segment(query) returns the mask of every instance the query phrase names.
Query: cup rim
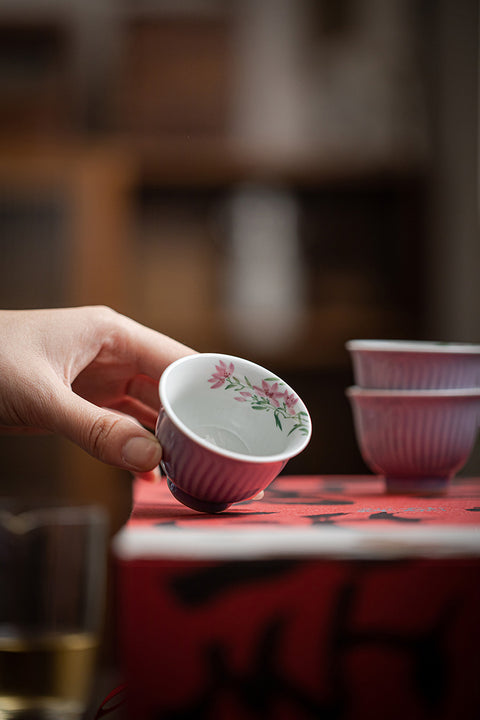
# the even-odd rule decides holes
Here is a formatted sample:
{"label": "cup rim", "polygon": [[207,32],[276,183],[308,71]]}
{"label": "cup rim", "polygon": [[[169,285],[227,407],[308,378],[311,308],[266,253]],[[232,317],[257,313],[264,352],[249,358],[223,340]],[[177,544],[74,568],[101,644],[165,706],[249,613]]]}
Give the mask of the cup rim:
{"label": "cup rim", "polygon": [[366,388],[356,385],[346,388],[345,392],[348,397],[374,397],[378,398],[382,397],[391,398],[453,398],[457,397],[462,398],[480,398],[480,387],[470,388],[444,388],[422,389],[397,389],[375,388]]}
{"label": "cup rim", "polygon": [[166,395],[166,385],[169,376],[174,369],[184,363],[193,362],[199,357],[228,362],[242,362],[262,372],[271,377],[273,372],[253,361],[233,355],[221,353],[207,352],[209,353],[198,353],[181,357],[169,364],[160,377],[158,388],[161,406],[172,423],[191,440],[205,449],[221,456],[245,463],[256,464],[265,464],[286,461],[301,453],[309,443],[312,433],[312,424],[311,417],[307,408],[301,397],[284,381],[278,377],[288,391],[294,392],[302,404],[302,409],[307,413],[308,421],[308,432],[294,452],[290,450],[275,454],[263,455],[244,454],[219,447],[198,435],[189,429],[178,416],[174,410]]}
{"label": "cup rim", "polygon": [[345,346],[348,351],[353,352],[359,351],[374,352],[394,352],[417,353],[428,353],[441,355],[450,354],[473,355],[480,354],[480,344],[453,342],[431,341],[401,340],[365,339],[354,339],[346,342]]}

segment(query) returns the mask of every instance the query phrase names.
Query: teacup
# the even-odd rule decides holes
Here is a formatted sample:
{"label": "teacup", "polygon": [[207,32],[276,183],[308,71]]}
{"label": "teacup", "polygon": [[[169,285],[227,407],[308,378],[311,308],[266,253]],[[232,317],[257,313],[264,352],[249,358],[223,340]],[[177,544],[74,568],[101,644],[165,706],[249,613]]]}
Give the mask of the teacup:
{"label": "teacup", "polygon": [[184,357],[170,364],[161,376],[159,387],[161,407],[156,428],[156,435],[163,449],[161,466],[166,476],[169,488],[175,498],[185,505],[201,512],[219,512],[238,502],[254,497],[275,479],[289,460],[304,450],[311,438],[311,420],[305,405],[289,385],[261,366],[242,358],[218,353],[204,353]]}
{"label": "teacup", "polygon": [[386,489],[390,492],[432,492],[445,491],[454,475],[465,465],[474,447],[480,422],[480,388],[405,390],[367,389],[353,386],[345,390],[353,411],[355,432],[362,457],[371,470],[385,478]]}
{"label": "teacup", "polygon": [[345,344],[352,358],[355,384],[363,388],[396,390],[466,388],[480,387],[480,344],[423,341],[385,340],[350,340]]}

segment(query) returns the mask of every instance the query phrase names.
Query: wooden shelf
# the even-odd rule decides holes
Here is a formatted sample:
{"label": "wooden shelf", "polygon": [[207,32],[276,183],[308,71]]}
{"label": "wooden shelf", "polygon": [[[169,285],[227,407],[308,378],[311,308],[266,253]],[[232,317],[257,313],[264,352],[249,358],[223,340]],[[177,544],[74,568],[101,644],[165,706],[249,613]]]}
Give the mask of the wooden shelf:
{"label": "wooden shelf", "polygon": [[361,152],[354,156],[350,153],[328,153],[307,149],[302,153],[287,153],[266,151],[238,144],[231,140],[204,138],[184,138],[138,137],[131,135],[114,135],[114,144],[125,149],[136,167],[139,179],[144,183],[169,187],[219,187],[250,183],[280,184],[292,187],[311,187],[349,182],[358,183],[401,181],[423,176],[425,169],[418,159],[406,153],[390,159],[382,158],[362,157]]}
{"label": "wooden shelf", "polygon": [[347,184],[366,185],[402,183],[425,177],[427,167],[407,154],[391,159],[354,156],[350,154],[305,152],[300,154],[262,152],[225,140],[187,138],[183,140],[163,138],[140,138],[133,136],[113,134],[107,136],[81,139],[75,137],[63,139],[59,142],[37,142],[28,137],[11,133],[0,140],[0,166],[12,173],[12,182],[19,175],[22,183],[29,175],[35,183],[77,172],[78,164],[85,164],[87,158],[90,165],[118,162],[123,177],[128,171],[130,181],[135,185],[143,184],[169,188],[219,188],[252,183],[280,185],[293,188],[311,188]]}

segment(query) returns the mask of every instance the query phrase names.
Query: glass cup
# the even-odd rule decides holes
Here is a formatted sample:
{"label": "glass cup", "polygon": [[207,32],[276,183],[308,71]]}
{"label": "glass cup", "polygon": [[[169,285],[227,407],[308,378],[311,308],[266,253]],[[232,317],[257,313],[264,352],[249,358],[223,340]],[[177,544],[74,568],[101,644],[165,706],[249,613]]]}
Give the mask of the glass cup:
{"label": "glass cup", "polygon": [[82,717],[90,700],[91,686],[94,677],[104,608],[106,573],[107,525],[105,513],[98,507],[26,507],[17,502],[0,500],[0,720],[77,720]]}

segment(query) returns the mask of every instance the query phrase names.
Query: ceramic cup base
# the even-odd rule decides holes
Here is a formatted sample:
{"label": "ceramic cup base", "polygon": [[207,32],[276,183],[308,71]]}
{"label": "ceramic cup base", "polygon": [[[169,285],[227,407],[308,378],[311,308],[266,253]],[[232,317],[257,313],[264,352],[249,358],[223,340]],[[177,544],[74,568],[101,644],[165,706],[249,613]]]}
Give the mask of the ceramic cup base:
{"label": "ceramic cup base", "polygon": [[449,485],[450,478],[446,477],[397,477],[385,476],[385,486],[388,493],[402,494],[419,493],[442,493],[446,491]]}
{"label": "ceramic cup base", "polygon": [[230,507],[231,503],[219,503],[204,501],[194,497],[181,489],[174,484],[171,479],[167,476],[167,485],[171,493],[175,499],[184,505],[199,512],[210,514],[220,513]]}

